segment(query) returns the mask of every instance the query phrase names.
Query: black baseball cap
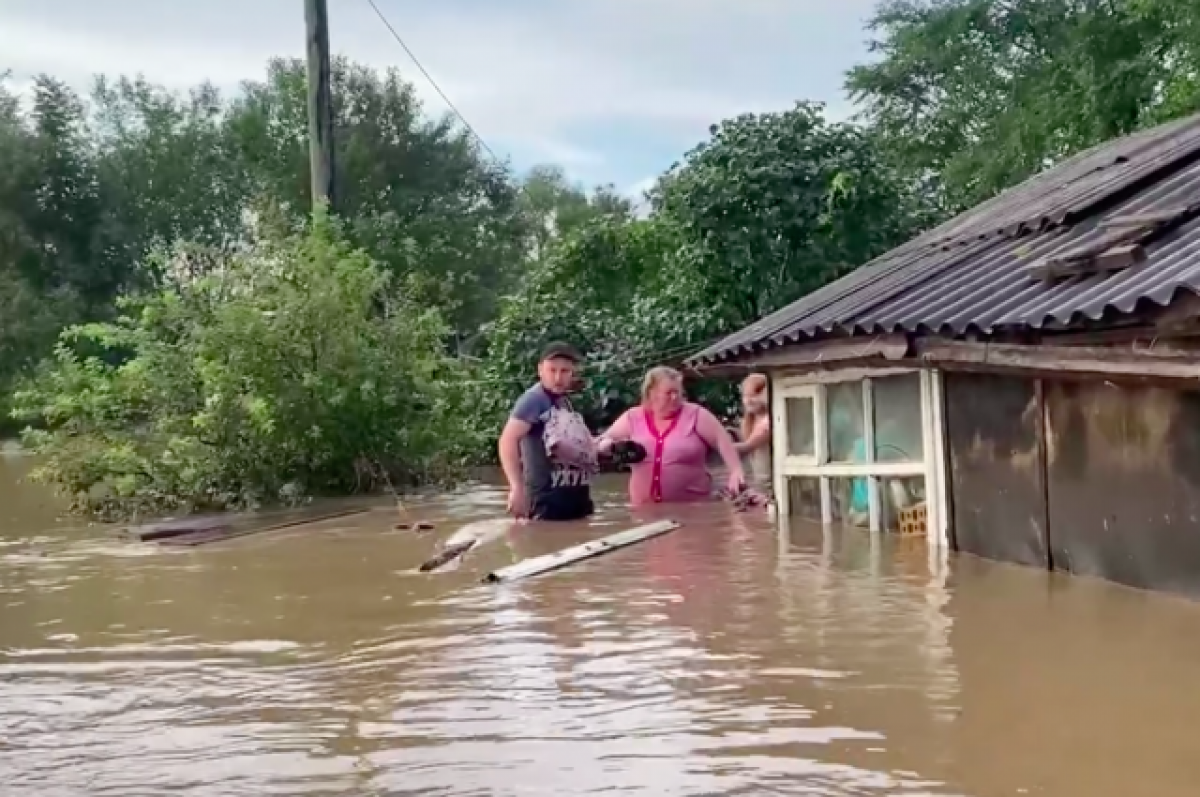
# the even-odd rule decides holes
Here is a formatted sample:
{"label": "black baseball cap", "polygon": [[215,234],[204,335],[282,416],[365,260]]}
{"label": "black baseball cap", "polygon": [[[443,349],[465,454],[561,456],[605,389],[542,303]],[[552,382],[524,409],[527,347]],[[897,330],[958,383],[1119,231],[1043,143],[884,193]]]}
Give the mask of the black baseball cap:
{"label": "black baseball cap", "polygon": [[568,343],[559,341],[551,343],[544,347],[539,358],[539,363],[552,359],[559,358],[567,359],[576,364],[582,362],[583,358],[579,351]]}

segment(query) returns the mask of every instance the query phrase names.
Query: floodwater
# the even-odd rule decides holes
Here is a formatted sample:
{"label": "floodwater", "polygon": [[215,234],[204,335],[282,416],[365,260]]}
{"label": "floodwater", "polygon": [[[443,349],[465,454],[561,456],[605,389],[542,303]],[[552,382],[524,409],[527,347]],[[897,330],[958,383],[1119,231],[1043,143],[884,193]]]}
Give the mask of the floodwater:
{"label": "floodwater", "polygon": [[487,485],[410,503],[411,514],[438,524],[429,537],[394,530],[395,509],[382,502],[366,515],[184,551],[115,541],[109,530],[56,521],[58,507],[41,490],[15,483],[27,462],[0,455],[0,780],[5,797],[207,795],[1039,795],[1105,797],[1193,795],[1200,744],[1200,606],[1177,599],[962,557],[945,563],[917,544],[805,527],[783,528],[715,506],[676,512],[685,528],[655,540],[534,579],[496,586],[479,583],[489,569],[628,526],[619,480],[605,482],[601,514],[590,525],[520,528],[444,575],[411,572],[458,524],[501,514],[503,494]]}

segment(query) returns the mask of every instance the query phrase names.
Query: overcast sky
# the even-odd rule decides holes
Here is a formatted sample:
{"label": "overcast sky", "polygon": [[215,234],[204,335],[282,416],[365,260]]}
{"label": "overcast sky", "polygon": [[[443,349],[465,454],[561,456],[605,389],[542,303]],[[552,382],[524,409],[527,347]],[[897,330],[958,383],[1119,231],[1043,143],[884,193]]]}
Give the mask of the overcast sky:
{"label": "overcast sky", "polygon": [[[706,134],[709,123],[742,111],[786,108],[796,99],[824,100],[833,115],[845,116],[849,109],[841,89],[845,70],[866,57],[864,22],[875,0],[376,0],[397,30],[490,147],[520,170],[540,162],[556,162],[585,183],[611,182],[630,192],[665,168]],[[18,84],[43,71],[85,88],[94,74],[136,74],[173,88],[184,88],[207,79],[232,91],[244,79],[262,76],[266,60],[273,55],[304,55],[303,0],[0,0],[0,71],[10,69]],[[414,82],[432,113],[446,109],[364,0],[329,0],[332,50],[376,67],[397,66]]]}

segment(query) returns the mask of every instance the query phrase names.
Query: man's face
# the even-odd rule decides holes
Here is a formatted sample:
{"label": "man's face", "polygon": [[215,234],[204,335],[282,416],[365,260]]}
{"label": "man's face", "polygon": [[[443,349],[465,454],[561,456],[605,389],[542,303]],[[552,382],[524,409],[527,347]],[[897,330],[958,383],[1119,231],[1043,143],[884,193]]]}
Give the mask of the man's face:
{"label": "man's face", "polygon": [[542,361],[539,365],[538,370],[539,378],[543,387],[548,390],[560,395],[568,393],[575,375],[576,367],[572,360],[562,357],[553,357]]}

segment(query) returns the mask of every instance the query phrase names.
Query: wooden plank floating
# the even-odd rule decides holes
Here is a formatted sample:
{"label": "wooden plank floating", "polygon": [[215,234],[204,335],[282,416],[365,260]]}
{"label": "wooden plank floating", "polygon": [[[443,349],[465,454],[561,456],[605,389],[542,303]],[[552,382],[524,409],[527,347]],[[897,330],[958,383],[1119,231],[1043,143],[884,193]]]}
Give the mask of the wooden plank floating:
{"label": "wooden plank floating", "polygon": [[606,537],[549,554],[525,560],[516,564],[491,572],[483,579],[485,583],[496,583],[509,582],[542,574],[590,558],[666,534],[681,527],[677,521],[664,520],[615,533]]}
{"label": "wooden plank floating", "polygon": [[330,513],[308,518],[302,518],[261,527],[233,530],[228,527],[224,530],[203,531],[191,534],[166,538],[158,540],[159,545],[167,547],[196,547],[201,545],[229,540],[252,535],[282,530],[299,526],[314,524],[353,516],[369,512],[369,508],[357,508]]}
{"label": "wooden plank floating", "polygon": [[491,542],[505,535],[514,525],[513,519],[506,517],[473,521],[461,527],[447,538],[442,544],[442,549],[418,568],[419,572],[433,572],[441,569],[453,562],[461,562],[469,552],[480,546]]}
{"label": "wooden plank floating", "polygon": [[431,572],[440,568],[452,561],[463,556],[477,544],[478,540],[469,540],[447,547],[419,566],[419,572]]}
{"label": "wooden plank floating", "polygon": [[185,535],[223,531],[227,531],[233,526],[232,519],[228,516],[209,516],[204,516],[169,520],[126,529],[119,533],[122,537],[144,542],[156,541]]}

